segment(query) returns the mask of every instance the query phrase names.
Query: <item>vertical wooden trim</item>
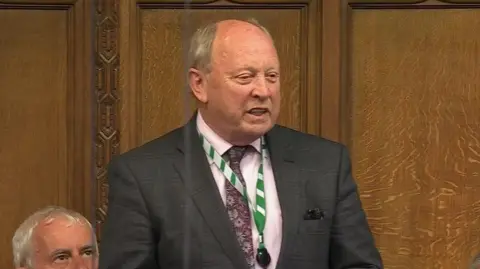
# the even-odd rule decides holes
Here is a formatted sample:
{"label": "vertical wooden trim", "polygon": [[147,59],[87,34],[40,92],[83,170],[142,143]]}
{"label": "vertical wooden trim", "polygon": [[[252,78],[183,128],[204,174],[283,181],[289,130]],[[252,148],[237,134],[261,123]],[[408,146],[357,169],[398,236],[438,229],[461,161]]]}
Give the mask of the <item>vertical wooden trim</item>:
{"label": "vertical wooden trim", "polygon": [[348,3],[348,0],[341,0],[340,9],[340,23],[339,27],[340,43],[340,77],[339,108],[340,118],[339,127],[340,141],[346,145],[351,149],[351,128],[353,123],[351,121],[352,100],[353,101],[351,85],[351,67],[350,62],[351,52],[350,54],[351,43],[349,29],[351,29],[351,9]]}
{"label": "vertical wooden trim", "polygon": [[76,24],[78,28],[83,29],[76,37],[77,43],[83,44],[78,49],[78,55],[82,55],[81,62],[81,68],[83,75],[78,78],[84,78],[82,84],[76,83],[76,85],[81,85],[82,88],[78,91],[79,97],[85,105],[77,108],[84,115],[83,122],[84,129],[78,134],[85,138],[79,146],[85,152],[83,161],[85,169],[81,170],[84,180],[84,186],[83,213],[93,224],[95,219],[96,184],[95,177],[95,157],[94,155],[95,147],[94,143],[95,139],[94,132],[95,130],[93,125],[95,112],[94,97],[94,85],[93,81],[94,69],[94,27],[94,2],[89,0],[84,0],[76,5],[82,4],[82,13],[77,14]]}
{"label": "vertical wooden trim", "polygon": [[[66,126],[67,131],[66,136],[66,155],[64,156],[67,168],[65,176],[65,179],[60,179],[58,189],[61,190],[68,189],[67,194],[61,191],[57,194],[59,198],[57,203],[61,204],[65,203],[67,207],[77,211],[81,211],[77,203],[78,195],[76,187],[82,187],[84,182],[80,182],[81,178],[81,173],[77,174],[75,166],[80,166],[77,156],[84,150],[76,153],[78,142],[75,138],[84,139],[76,135],[83,122],[75,124],[76,119],[82,120],[82,117],[78,118],[75,112],[76,102],[80,102],[77,92],[80,86],[75,83],[76,76],[81,74],[80,64],[82,55],[77,54],[78,48],[82,44],[76,44],[75,35],[79,30],[75,24],[75,17],[76,13],[80,12],[78,5],[70,5],[66,11],[66,27],[65,31],[66,45],[66,67],[66,101],[67,107],[65,107],[66,119],[67,119]],[[76,178],[79,182],[74,183]]]}
{"label": "vertical wooden trim", "polygon": [[68,117],[71,121],[67,122],[67,129],[73,131],[67,136],[68,145],[67,160],[69,169],[66,182],[69,191],[68,204],[69,207],[81,213],[92,221],[92,188],[94,183],[92,180],[92,170],[93,158],[92,153],[93,149],[92,124],[91,116],[93,107],[92,102],[91,73],[92,69],[91,60],[91,56],[93,51],[92,44],[91,24],[94,19],[90,10],[93,2],[85,0],[77,0],[67,12],[67,18],[68,22],[67,35],[68,50],[67,54],[68,68],[68,77],[67,81],[69,89],[67,95],[68,104],[72,104],[67,109]]}
{"label": "vertical wooden trim", "polygon": [[119,30],[119,53],[122,57],[119,63],[119,90],[123,98],[120,101],[121,110],[125,112],[118,116],[120,121],[120,133],[122,134],[120,138],[120,152],[124,152],[137,146],[142,136],[141,119],[141,106],[139,105],[141,101],[141,93],[139,84],[141,79],[140,60],[141,51],[139,51],[141,42],[141,30],[139,26],[140,22],[138,20],[140,10],[135,0],[118,0],[121,4],[121,8],[119,16],[119,20],[122,26]]}
{"label": "vertical wooden trim", "polygon": [[302,46],[301,50],[302,66],[305,71],[300,74],[301,78],[301,85],[302,103],[306,104],[306,108],[301,111],[306,111],[306,115],[302,115],[301,118],[306,126],[302,126],[302,130],[315,135],[321,135],[321,122],[322,122],[320,105],[321,103],[321,87],[322,75],[321,77],[322,68],[320,64],[322,55],[321,50],[321,36],[323,25],[318,24],[322,15],[322,9],[320,1],[316,0],[309,1],[308,8],[302,8],[301,39],[305,37],[309,41],[305,42],[300,41]]}
{"label": "vertical wooden trim", "polygon": [[118,153],[119,145],[119,110],[118,79],[119,62],[118,43],[118,32],[119,26],[118,22],[119,6],[119,0],[96,0],[96,42],[95,65],[95,85],[96,105],[97,111],[95,120],[96,128],[95,144],[96,148],[95,156],[96,164],[97,197],[96,210],[96,216],[97,238],[101,238],[101,226],[106,216],[108,191],[107,173],[108,165],[112,156]]}
{"label": "vertical wooden trim", "polygon": [[[69,90],[67,92],[67,103],[70,104],[67,108],[68,118],[73,120],[67,122],[67,129],[74,131],[67,136],[68,144],[72,145],[68,150],[67,160],[69,169],[68,173],[69,207],[80,212],[86,216],[88,214],[85,201],[89,201],[88,191],[90,186],[90,181],[86,172],[91,164],[84,158],[91,151],[89,146],[85,147],[92,136],[84,136],[84,132],[89,126],[89,114],[88,107],[91,103],[84,98],[85,92],[89,90],[88,86],[85,62],[89,60],[84,53],[85,43],[87,43],[85,32],[90,18],[85,14],[85,1],[77,1],[67,12],[68,27],[67,30],[67,52],[68,76],[67,81]],[[76,183],[70,179],[78,179]]]}
{"label": "vertical wooden trim", "polygon": [[321,94],[322,98],[321,107],[321,135],[326,138],[336,141],[340,141],[340,126],[341,122],[340,113],[341,71],[341,37],[340,33],[341,23],[340,13],[341,7],[341,0],[336,1],[324,0],[322,3],[322,29],[321,54],[322,58],[321,67],[321,74],[322,78],[321,87]]}

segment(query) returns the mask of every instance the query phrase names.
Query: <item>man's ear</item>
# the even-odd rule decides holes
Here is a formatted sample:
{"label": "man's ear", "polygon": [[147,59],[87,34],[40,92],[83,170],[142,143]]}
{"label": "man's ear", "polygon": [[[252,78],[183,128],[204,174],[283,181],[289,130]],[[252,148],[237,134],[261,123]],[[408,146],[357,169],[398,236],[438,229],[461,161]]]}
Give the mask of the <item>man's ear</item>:
{"label": "man's ear", "polygon": [[205,74],[197,69],[193,68],[190,68],[188,74],[189,85],[192,92],[195,97],[202,103],[207,103],[208,99],[208,96],[206,90],[206,81]]}

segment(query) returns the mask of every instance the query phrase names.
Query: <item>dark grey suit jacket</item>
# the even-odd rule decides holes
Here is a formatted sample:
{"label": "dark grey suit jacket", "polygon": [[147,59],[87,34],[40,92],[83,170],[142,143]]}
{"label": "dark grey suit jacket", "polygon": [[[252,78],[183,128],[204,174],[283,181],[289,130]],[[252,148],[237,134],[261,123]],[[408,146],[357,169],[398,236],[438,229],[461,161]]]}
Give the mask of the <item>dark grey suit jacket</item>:
{"label": "dark grey suit jacket", "polygon": [[[197,134],[195,121],[191,120],[187,125],[113,159],[109,169],[109,202],[107,216],[100,243],[100,269],[177,269],[194,268],[217,269],[248,269],[232,227]],[[272,163],[283,219],[283,238],[277,269],[335,269],[358,268],[383,268],[380,256],[376,248],[358,197],[356,185],[352,177],[349,157],[346,148],[339,144],[276,125],[266,136]],[[315,208],[319,210],[311,220],[304,220],[306,211]]]}

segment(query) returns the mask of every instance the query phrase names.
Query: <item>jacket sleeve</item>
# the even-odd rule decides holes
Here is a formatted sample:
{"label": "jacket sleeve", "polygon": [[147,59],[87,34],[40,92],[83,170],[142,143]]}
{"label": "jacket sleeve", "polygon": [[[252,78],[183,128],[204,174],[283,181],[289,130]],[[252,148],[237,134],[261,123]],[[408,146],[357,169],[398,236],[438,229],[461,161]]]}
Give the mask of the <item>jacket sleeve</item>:
{"label": "jacket sleeve", "polygon": [[107,216],[102,231],[100,244],[99,263],[99,269],[160,269],[156,262],[155,255],[155,241],[151,223],[146,205],[137,181],[127,163],[123,162],[120,158],[113,159],[108,168],[108,179],[109,187]]}
{"label": "jacket sleeve", "polygon": [[352,176],[350,157],[346,148],[342,146],[338,177],[336,210],[333,220],[331,239],[330,262],[330,268],[335,269],[358,269],[362,268],[383,269],[381,257],[377,249],[371,232],[360,200],[356,184]]}

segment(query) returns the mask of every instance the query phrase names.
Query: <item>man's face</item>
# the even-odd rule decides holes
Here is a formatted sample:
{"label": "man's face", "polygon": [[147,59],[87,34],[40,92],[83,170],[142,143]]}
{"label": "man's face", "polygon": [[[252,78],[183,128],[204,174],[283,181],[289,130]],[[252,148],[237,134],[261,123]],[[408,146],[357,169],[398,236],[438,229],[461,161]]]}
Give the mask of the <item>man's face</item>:
{"label": "man's face", "polygon": [[86,224],[82,223],[72,222],[64,217],[58,217],[49,222],[42,222],[35,229],[33,237],[33,268],[38,269],[98,269],[98,260],[97,251],[94,247],[91,228]]}
{"label": "man's face", "polygon": [[216,38],[213,44],[211,64],[211,71],[206,77],[205,85],[206,107],[202,114],[207,113],[206,117],[218,128],[223,129],[214,131],[221,132],[225,136],[233,138],[238,137],[254,140],[269,131],[275,123],[280,109],[280,71],[279,62],[276,50],[270,37],[259,28],[248,23],[236,21],[226,21],[218,25],[217,29]]}

